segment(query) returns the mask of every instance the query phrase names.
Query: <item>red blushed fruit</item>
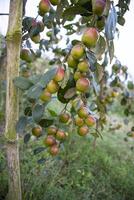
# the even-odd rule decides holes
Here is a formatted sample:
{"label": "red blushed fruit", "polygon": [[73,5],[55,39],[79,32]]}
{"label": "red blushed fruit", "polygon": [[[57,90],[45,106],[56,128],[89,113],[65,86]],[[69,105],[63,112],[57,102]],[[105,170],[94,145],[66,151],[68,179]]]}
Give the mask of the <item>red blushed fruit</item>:
{"label": "red blushed fruit", "polygon": [[87,118],[87,117],[89,113],[88,109],[86,108],[88,107],[83,106],[78,110],[78,114],[80,118]]}
{"label": "red blushed fruit", "polygon": [[63,123],[67,123],[69,121],[70,117],[71,116],[67,113],[61,113],[59,116],[59,121]]}
{"label": "red blushed fruit", "polygon": [[87,135],[88,131],[89,133],[89,129],[87,125],[84,125],[78,128],[78,133],[80,136],[84,136]]}
{"label": "red blushed fruit", "polygon": [[59,148],[58,145],[54,145],[50,147],[49,152],[52,156],[56,156],[59,152]]}
{"label": "red blushed fruit", "polygon": [[95,0],[93,3],[92,7],[93,13],[99,16],[101,16],[104,11],[106,4],[106,0]]}
{"label": "red blushed fruit", "polygon": [[97,28],[88,28],[84,33],[82,37],[82,41],[84,45],[85,43],[85,47],[86,46],[89,48],[95,47],[99,37],[99,34],[97,30],[95,29]]}
{"label": "red blushed fruit", "polygon": [[78,62],[78,61],[74,59],[72,55],[70,54],[68,57],[67,62],[69,67],[74,69],[77,68]]}
{"label": "red blushed fruit", "polygon": [[45,14],[50,11],[50,4],[49,0],[41,0],[39,4],[39,14],[42,16]]}
{"label": "red blushed fruit", "polygon": [[55,136],[57,131],[57,128],[54,126],[50,126],[49,128],[48,126],[47,133],[48,135],[52,135]]}
{"label": "red blushed fruit", "polygon": [[48,83],[47,88],[48,92],[50,92],[52,94],[57,92],[59,88],[59,87],[58,83],[53,80],[52,80]]}
{"label": "red blushed fruit", "polygon": [[46,146],[51,146],[56,144],[56,141],[54,137],[50,135],[49,135],[45,138],[44,143]]}
{"label": "red blushed fruit", "polygon": [[94,117],[90,115],[88,115],[88,116],[85,120],[85,122],[87,126],[91,126],[95,125],[96,121]]}
{"label": "red blushed fruit", "polygon": [[88,72],[89,70],[89,64],[87,60],[85,60],[81,61],[78,65],[78,68],[80,72]]}
{"label": "red blushed fruit", "polygon": [[51,96],[52,96],[50,92],[49,92],[45,89],[40,96],[40,99],[45,102],[47,102],[51,100]]}
{"label": "red blushed fruit", "polygon": [[58,130],[56,134],[56,139],[61,141],[64,140],[65,140],[66,136],[65,132],[62,130]]}
{"label": "red blushed fruit", "polygon": [[78,60],[82,58],[83,57],[85,52],[83,46],[80,44],[78,44],[74,46],[71,51],[71,55],[74,59]]}
{"label": "red blushed fruit", "polygon": [[42,132],[42,128],[39,126],[35,127],[32,129],[32,134],[37,137],[41,136]]}
{"label": "red blushed fruit", "polygon": [[82,92],[87,92],[88,88],[89,90],[90,83],[88,79],[86,78],[82,78],[78,79],[76,83],[76,87],[77,91]]}
{"label": "red blushed fruit", "polygon": [[84,122],[85,121],[81,118],[77,116],[75,119],[75,125],[78,126],[83,126]]}
{"label": "red blushed fruit", "polygon": [[63,80],[64,78],[65,72],[63,68],[59,67],[57,70],[56,74],[53,80],[57,82],[59,82]]}

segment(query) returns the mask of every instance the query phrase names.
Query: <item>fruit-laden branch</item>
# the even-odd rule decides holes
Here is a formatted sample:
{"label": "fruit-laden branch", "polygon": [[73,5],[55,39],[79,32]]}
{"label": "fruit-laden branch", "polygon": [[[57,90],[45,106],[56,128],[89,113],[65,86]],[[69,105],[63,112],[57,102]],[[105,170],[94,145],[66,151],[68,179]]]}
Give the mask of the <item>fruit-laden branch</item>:
{"label": "fruit-laden branch", "polygon": [[13,200],[21,200],[21,190],[20,177],[19,156],[17,141],[17,134],[15,129],[16,123],[18,119],[18,90],[14,85],[13,81],[15,77],[19,75],[19,69],[20,47],[21,43],[22,27],[22,19],[23,1],[21,0],[11,0],[10,3],[9,20],[8,29],[6,37],[7,47],[7,67],[6,72],[7,70],[6,79],[7,77],[6,98],[6,119],[5,136],[7,139],[7,159],[8,163],[9,179],[9,188],[8,199]]}

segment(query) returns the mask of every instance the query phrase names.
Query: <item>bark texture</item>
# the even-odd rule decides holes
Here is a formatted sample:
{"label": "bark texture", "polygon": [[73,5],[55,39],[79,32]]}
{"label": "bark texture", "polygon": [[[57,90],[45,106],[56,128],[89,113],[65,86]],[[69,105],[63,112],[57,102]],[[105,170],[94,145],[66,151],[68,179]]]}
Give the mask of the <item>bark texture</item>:
{"label": "bark texture", "polygon": [[17,134],[15,129],[16,123],[18,119],[18,89],[14,86],[13,82],[14,78],[18,76],[19,74],[19,68],[20,50],[22,31],[22,19],[23,1],[21,0],[10,0],[9,21],[8,25],[8,29],[6,37],[7,53],[7,60],[6,77],[7,81],[6,92],[6,121],[5,132],[5,136],[7,140],[7,159],[9,175],[9,188],[8,199],[13,200],[21,200],[21,189],[20,174],[19,157],[19,153],[17,139]]}

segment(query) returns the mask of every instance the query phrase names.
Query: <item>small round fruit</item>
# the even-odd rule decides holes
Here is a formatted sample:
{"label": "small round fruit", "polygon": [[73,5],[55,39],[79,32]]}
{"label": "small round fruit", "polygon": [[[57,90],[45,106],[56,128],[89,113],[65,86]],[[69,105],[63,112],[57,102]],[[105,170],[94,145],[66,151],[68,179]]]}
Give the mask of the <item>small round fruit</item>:
{"label": "small round fruit", "polygon": [[50,0],[50,3],[54,6],[58,5],[60,2],[60,0]]}
{"label": "small round fruit", "polygon": [[88,131],[89,133],[89,129],[87,125],[84,125],[78,128],[78,133],[80,136],[84,136],[87,135]]}
{"label": "small round fruit", "polygon": [[52,80],[48,83],[47,88],[48,92],[50,92],[52,94],[57,92],[59,88],[59,87],[58,83],[53,80]]}
{"label": "small round fruit", "polygon": [[70,54],[68,57],[67,62],[69,67],[74,69],[77,68],[78,62],[78,61],[74,59],[72,55]]}
{"label": "small round fruit", "polygon": [[76,71],[74,74],[74,80],[76,81],[81,78],[83,77],[83,75],[80,71]]}
{"label": "small round fruit", "polygon": [[20,53],[20,57],[21,59],[26,61],[27,62],[32,62],[32,57],[31,53],[29,49],[22,49]]}
{"label": "small round fruit", "polygon": [[99,16],[101,16],[103,14],[106,4],[106,0],[95,0],[92,6],[93,13]]}
{"label": "small round fruit", "polygon": [[82,37],[82,41],[84,45],[85,43],[85,47],[86,46],[89,48],[95,47],[99,37],[99,34],[96,28],[88,28],[84,33]]}
{"label": "small round fruit", "polygon": [[57,131],[57,128],[54,126],[50,126],[49,128],[48,126],[47,133],[48,135],[52,135],[55,136]]}
{"label": "small round fruit", "polygon": [[81,118],[87,118],[89,113],[88,109],[86,108],[88,107],[82,106],[78,111],[78,116]]}
{"label": "small round fruit", "polygon": [[37,24],[38,27],[41,33],[42,32],[44,31],[44,27],[45,27],[43,22],[42,21],[38,21]]}
{"label": "small round fruit", "polygon": [[49,135],[45,138],[44,143],[46,146],[51,146],[56,144],[56,140],[55,139],[52,135]]}
{"label": "small round fruit", "polygon": [[40,96],[40,98],[43,102],[47,102],[51,100],[51,96],[52,96],[50,92],[49,92],[45,89]]}
{"label": "small round fruit", "polygon": [[70,117],[70,115],[69,114],[64,112],[65,113],[61,113],[59,116],[59,121],[63,123],[67,123],[69,121]]}
{"label": "small round fruit", "polygon": [[32,134],[37,137],[41,136],[42,132],[42,128],[39,126],[37,126],[32,129]]}
{"label": "small round fruit", "polygon": [[77,91],[82,92],[87,92],[88,88],[89,90],[90,83],[88,79],[86,78],[82,78],[78,79],[76,83],[76,87]]}
{"label": "small round fruit", "polygon": [[75,125],[78,126],[83,126],[84,124],[84,120],[78,116],[75,118]]}
{"label": "small round fruit", "polygon": [[78,65],[78,68],[80,72],[88,72],[89,70],[89,64],[87,60],[85,60],[81,61]]}
{"label": "small round fruit", "polygon": [[58,145],[54,145],[50,147],[49,152],[52,156],[56,156],[59,152],[59,148]]}
{"label": "small round fruit", "polygon": [[93,116],[89,115],[88,116],[85,120],[85,122],[87,126],[91,126],[95,125],[96,121],[96,120]]}
{"label": "small round fruit", "polygon": [[49,0],[41,0],[39,4],[39,14],[42,16],[45,14],[50,11],[50,4]]}
{"label": "small round fruit", "polygon": [[59,82],[63,80],[64,78],[65,72],[63,68],[59,67],[57,70],[56,74],[53,80],[57,82]]}
{"label": "small round fruit", "polygon": [[36,44],[40,43],[40,34],[33,36],[31,36],[31,40]]}
{"label": "small round fruit", "polygon": [[64,140],[65,140],[66,136],[65,132],[62,130],[58,130],[56,134],[56,139],[61,141]]}
{"label": "small round fruit", "polygon": [[80,44],[75,45],[72,49],[71,52],[72,57],[77,60],[81,59],[84,55],[85,51],[84,53],[84,49],[83,46]]}

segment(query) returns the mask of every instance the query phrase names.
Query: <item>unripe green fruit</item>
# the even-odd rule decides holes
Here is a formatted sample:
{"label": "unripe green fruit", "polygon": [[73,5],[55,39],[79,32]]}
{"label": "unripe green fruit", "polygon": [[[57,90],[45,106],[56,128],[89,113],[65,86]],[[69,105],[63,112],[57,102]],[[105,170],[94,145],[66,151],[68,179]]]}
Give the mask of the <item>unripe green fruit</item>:
{"label": "unripe green fruit", "polygon": [[20,57],[21,59],[26,61],[27,62],[32,62],[32,57],[31,53],[29,49],[22,49],[20,53]]}
{"label": "unripe green fruit", "polygon": [[33,36],[31,36],[31,40],[36,44],[40,43],[40,34]]}
{"label": "unripe green fruit", "polygon": [[82,37],[82,41],[84,45],[85,43],[85,47],[86,46],[89,48],[95,47],[99,37],[98,30],[97,32],[96,28],[88,28],[84,33]]}
{"label": "unripe green fruit", "polygon": [[38,126],[36,128],[35,126],[32,130],[32,134],[37,137],[41,136],[42,132],[42,127]]}
{"label": "unripe green fruit", "polygon": [[75,125],[80,127],[81,126],[85,125],[84,124],[84,120],[78,116],[75,118]]}
{"label": "unripe green fruit", "polygon": [[77,60],[81,59],[84,55],[85,51],[84,53],[84,49],[83,46],[80,44],[75,45],[72,49],[71,52],[72,57]]}
{"label": "unripe green fruit", "polygon": [[66,135],[64,131],[62,130],[58,130],[56,134],[56,139],[61,141],[65,139],[66,137]]}
{"label": "unripe green fruit", "polygon": [[106,0],[95,0],[93,3],[92,7],[93,13],[99,16],[101,16],[105,8],[106,4]]}
{"label": "unripe green fruit", "polygon": [[45,138],[44,143],[46,146],[51,146],[56,144],[56,140],[55,139],[52,135],[49,135]]}
{"label": "unripe green fruit", "polygon": [[78,128],[78,133],[80,136],[84,136],[87,135],[88,131],[89,133],[89,129],[87,125],[84,125]]}
{"label": "unripe green fruit", "polygon": [[89,64],[87,60],[85,60],[81,61],[78,65],[78,68],[80,72],[88,72],[89,70]]}
{"label": "unripe green fruit", "polygon": [[88,107],[82,106],[78,111],[78,116],[81,118],[87,118],[89,113],[88,109],[86,108]]}
{"label": "unripe green fruit", "polygon": [[76,81],[81,78],[85,76],[79,71],[76,71],[74,74],[74,80]]}
{"label": "unripe green fruit", "polygon": [[59,148],[58,145],[54,145],[50,147],[49,152],[52,156],[56,156],[59,152]]}
{"label": "unripe green fruit", "polygon": [[89,89],[90,83],[88,79],[86,78],[81,78],[79,79],[78,79],[76,83],[76,87],[77,91],[84,92],[85,92]]}
{"label": "unripe green fruit", "polygon": [[49,128],[48,126],[47,133],[48,135],[52,135],[55,136],[57,131],[57,128],[54,126],[50,126]]}
{"label": "unripe green fruit", "polygon": [[41,0],[39,4],[39,14],[42,16],[45,14],[50,11],[50,4],[49,0]]}
{"label": "unripe green fruit", "polygon": [[58,5],[60,2],[60,0],[50,0],[50,3],[54,6]]}
{"label": "unripe green fruit", "polygon": [[65,72],[63,68],[59,67],[57,70],[56,74],[53,80],[57,82],[59,82],[63,80],[64,78]]}
{"label": "unripe green fruit", "polygon": [[67,62],[69,67],[72,68],[77,68],[78,62],[78,61],[74,59],[72,55],[70,54],[68,57]]}
{"label": "unripe green fruit", "polygon": [[53,80],[52,80],[48,83],[47,88],[48,92],[50,92],[52,94],[57,92],[59,88],[59,87],[58,83]]}
{"label": "unripe green fruit", "polygon": [[91,126],[95,125],[96,121],[94,117],[90,115],[88,115],[88,116],[85,120],[85,122],[87,126]]}
{"label": "unripe green fruit", "polygon": [[59,116],[59,121],[63,123],[67,123],[69,121],[70,117],[71,116],[67,113],[61,113]]}
{"label": "unripe green fruit", "polygon": [[50,101],[51,100],[51,96],[52,96],[50,92],[49,92],[45,89],[40,96],[40,99],[45,102]]}

